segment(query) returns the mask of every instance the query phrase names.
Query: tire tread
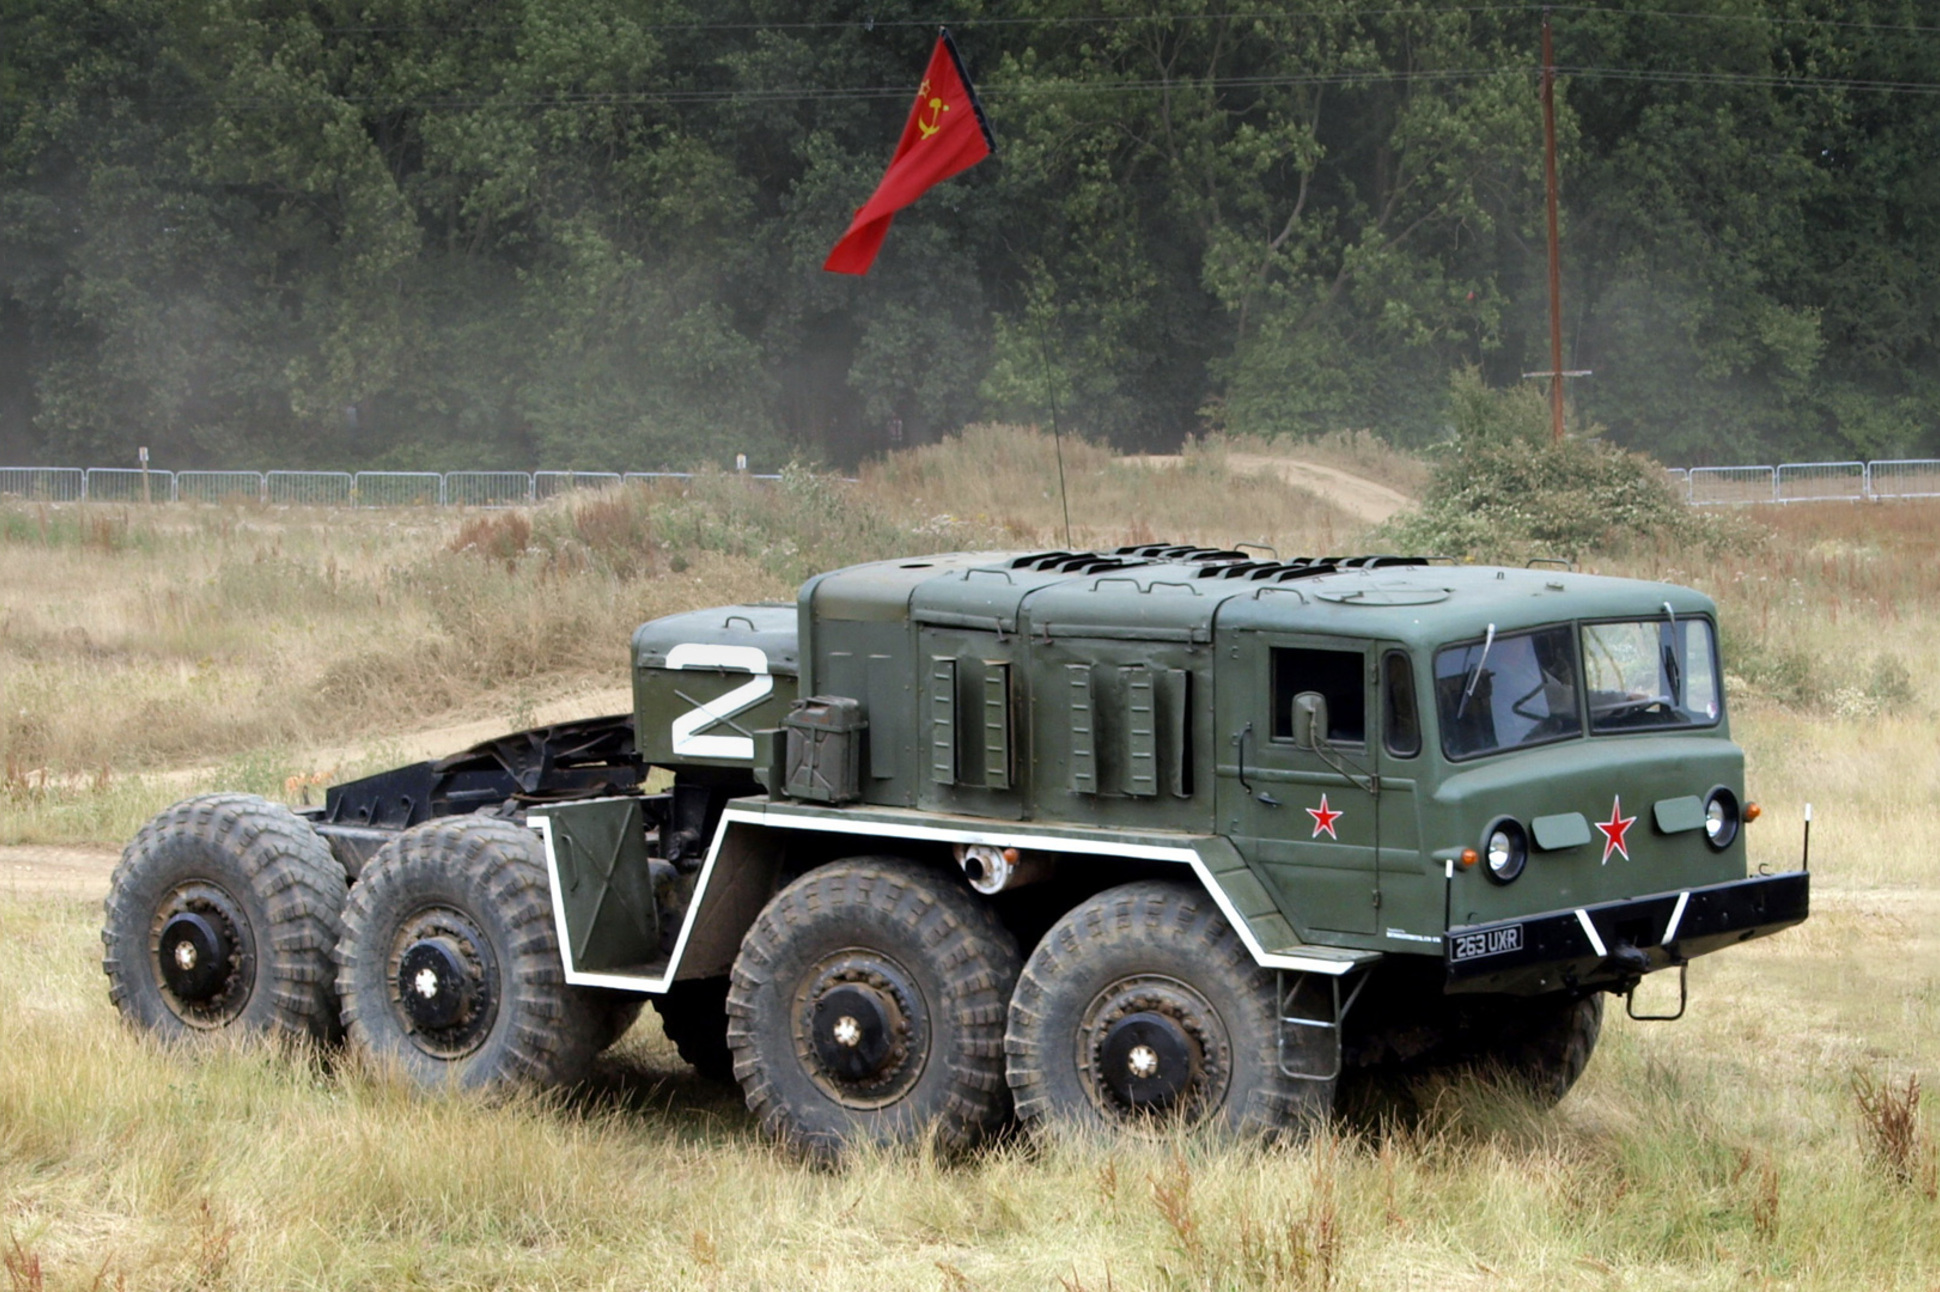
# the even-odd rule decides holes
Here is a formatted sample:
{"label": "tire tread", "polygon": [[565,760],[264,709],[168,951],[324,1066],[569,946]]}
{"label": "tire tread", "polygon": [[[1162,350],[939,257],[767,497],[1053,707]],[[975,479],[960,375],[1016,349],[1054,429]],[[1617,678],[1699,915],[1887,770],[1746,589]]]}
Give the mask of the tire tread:
{"label": "tire tread", "polygon": [[125,1018],[153,1026],[159,1020],[143,1017],[140,999],[149,988],[139,961],[147,956],[146,937],[152,914],[138,909],[138,894],[149,872],[167,863],[163,852],[174,837],[186,837],[214,853],[234,860],[249,891],[265,906],[269,927],[252,931],[258,952],[259,991],[266,987],[272,1010],[250,1026],[269,1033],[326,1044],[342,1037],[332,955],[340,935],[347,884],[342,866],[323,840],[287,807],[248,793],[218,793],[186,800],[163,811],[140,828],[113,871],[104,905],[103,968],[109,980],[109,997]]}
{"label": "tire tread", "polygon": [[[370,999],[357,982],[369,956],[388,957],[388,932],[377,927],[390,901],[407,901],[412,886],[439,879],[469,886],[494,909],[509,935],[501,953],[506,980],[513,985],[498,1005],[512,1016],[502,1024],[508,1043],[495,1056],[502,1067],[481,1066],[465,1060],[445,1061],[426,1056],[428,1071],[442,1072],[447,1061],[459,1071],[463,1084],[492,1086],[514,1081],[544,1086],[571,1084],[583,1078],[601,1045],[603,1014],[591,995],[567,984],[553,919],[549,886],[536,835],[524,826],[495,818],[468,816],[437,819],[412,828],[384,845],[362,872],[344,913],[344,935],[338,946],[336,988],[343,1001],[344,1024],[351,1041],[370,1053],[397,1054],[403,1041],[386,1003]],[[373,982],[383,984],[381,968]]]}
{"label": "tire tread", "polygon": [[803,1118],[760,1059],[754,1023],[757,993],[772,981],[792,937],[813,922],[851,910],[883,915],[914,934],[943,980],[944,999],[931,1004],[958,1029],[959,1045],[948,1061],[949,1080],[933,1130],[940,1147],[953,1150],[968,1147],[992,1134],[1006,1122],[1012,1108],[1003,1072],[1003,1032],[1011,986],[1020,966],[1015,942],[990,908],[946,877],[898,858],[866,857],[836,862],[810,872],[774,897],[747,931],[730,977],[727,1042],[734,1058],[733,1073],[765,1131],[784,1141],[799,1140]]}
{"label": "tire tread", "polygon": [[[1127,883],[1099,894],[1076,907],[1054,926],[1027,960],[1013,995],[1005,1037],[1006,1071],[1020,1121],[1036,1130],[1079,1114],[1077,1089],[1063,1089],[1054,1048],[1070,1044],[1070,1038],[1046,1036],[1054,996],[1077,978],[1084,961],[1119,951],[1163,945],[1179,965],[1226,977],[1237,991],[1275,999],[1273,974],[1257,965],[1231,925],[1201,890],[1168,881],[1154,880]],[[1303,1129],[1332,1104],[1329,1084],[1299,1081],[1280,1072],[1276,1059],[1265,1059],[1266,1070],[1252,1086],[1244,1107],[1226,1114],[1227,1128],[1243,1137],[1272,1137]],[[1246,1055],[1237,1036],[1233,1040],[1234,1078],[1240,1078],[1240,1064],[1261,1062],[1262,1054]]]}

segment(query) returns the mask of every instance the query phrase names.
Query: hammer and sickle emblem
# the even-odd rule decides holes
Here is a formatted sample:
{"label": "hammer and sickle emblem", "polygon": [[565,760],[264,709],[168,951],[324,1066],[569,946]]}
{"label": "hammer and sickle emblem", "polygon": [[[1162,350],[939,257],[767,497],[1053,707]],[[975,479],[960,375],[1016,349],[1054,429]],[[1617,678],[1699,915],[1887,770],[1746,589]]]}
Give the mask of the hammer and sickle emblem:
{"label": "hammer and sickle emblem", "polygon": [[[950,105],[939,97],[928,97],[924,106],[931,114],[926,122],[919,113],[917,124],[920,133],[923,138],[931,137],[941,129],[941,114],[950,110]],[[918,97],[922,99],[930,94],[930,82],[926,79],[919,88]]]}

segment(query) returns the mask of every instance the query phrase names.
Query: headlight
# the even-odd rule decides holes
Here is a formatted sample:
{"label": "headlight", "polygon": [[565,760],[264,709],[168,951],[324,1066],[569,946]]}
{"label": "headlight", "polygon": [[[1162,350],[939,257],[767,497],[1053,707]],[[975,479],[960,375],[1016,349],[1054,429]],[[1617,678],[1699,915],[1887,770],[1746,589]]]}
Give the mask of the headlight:
{"label": "headlight", "polygon": [[1523,872],[1528,853],[1526,835],[1521,825],[1513,819],[1503,818],[1492,825],[1485,835],[1484,858],[1489,879],[1501,884],[1509,884]]}
{"label": "headlight", "polygon": [[1737,796],[1728,788],[1721,786],[1712,790],[1705,802],[1704,828],[1707,841],[1713,849],[1722,851],[1736,839],[1743,819]]}

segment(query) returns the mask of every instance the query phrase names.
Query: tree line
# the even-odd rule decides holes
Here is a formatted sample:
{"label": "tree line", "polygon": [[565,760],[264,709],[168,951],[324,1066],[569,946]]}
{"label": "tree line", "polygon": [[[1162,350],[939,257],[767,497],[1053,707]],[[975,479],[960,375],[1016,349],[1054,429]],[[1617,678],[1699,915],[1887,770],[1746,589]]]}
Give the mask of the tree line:
{"label": "tree line", "polygon": [[[798,457],[844,464],[986,418],[1048,422],[1128,448],[1165,449],[1203,430],[1297,436],[1365,426],[1404,446],[1433,442],[1449,423],[1450,373],[1474,369],[1500,387],[1548,366],[1538,8],[1527,4],[1195,0],[808,0],[0,0],[0,460],[119,463],[142,444],[167,466],[642,469],[749,455],[758,467]],[[1553,9],[1562,185],[1564,329],[1574,415],[1672,463],[1922,455],[1939,451],[1940,35],[1915,0],[1609,0]],[[821,273],[820,261],[881,174],[939,23],[950,23],[997,132],[998,154],[904,212],[867,279]]]}

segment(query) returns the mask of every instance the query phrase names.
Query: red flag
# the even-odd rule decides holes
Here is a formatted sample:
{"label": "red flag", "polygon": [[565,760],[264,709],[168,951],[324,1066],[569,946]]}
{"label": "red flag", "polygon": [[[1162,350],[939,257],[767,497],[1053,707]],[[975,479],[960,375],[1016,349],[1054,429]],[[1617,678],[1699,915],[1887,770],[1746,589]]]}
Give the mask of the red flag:
{"label": "red flag", "polygon": [[879,252],[894,215],[934,185],[976,164],[994,151],[994,139],[947,30],[940,35],[893,158],[873,197],[859,210],[823,265],[826,271],[865,275]]}

